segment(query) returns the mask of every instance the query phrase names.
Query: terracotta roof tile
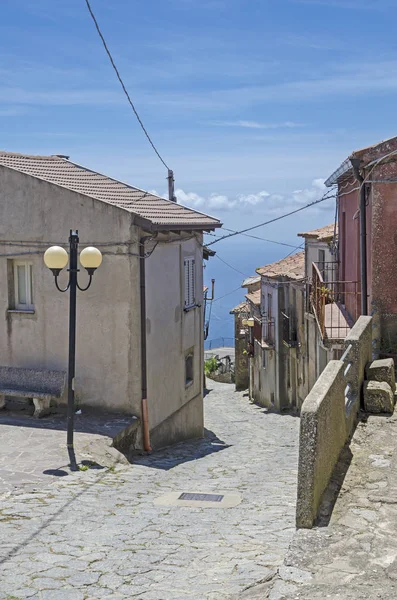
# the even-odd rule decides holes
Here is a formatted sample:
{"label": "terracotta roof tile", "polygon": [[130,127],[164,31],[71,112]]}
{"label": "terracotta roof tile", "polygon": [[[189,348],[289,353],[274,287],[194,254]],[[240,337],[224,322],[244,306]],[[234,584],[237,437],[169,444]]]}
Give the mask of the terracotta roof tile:
{"label": "terracotta roof tile", "polygon": [[0,165],[4,166],[107,203],[128,211],[154,224],[156,229],[167,228],[204,230],[222,226],[218,220],[155,195],[91,170],[72,162],[61,156],[32,156],[0,151]]}
{"label": "terracotta roof tile", "polygon": [[256,275],[257,276],[251,276],[245,279],[242,284],[242,287],[248,287],[248,286],[256,284],[260,282],[260,276]]}
{"label": "terracotta roof tile", "polygon": [[248,311],[248,304],[245,300],[238,305],[232,309],[231,309],[229,314],[237,314],[239,313]]}
{"label": "terracotta roof tile", "polygon": [[303,279],[305,275],[305,253],[302,251],[276,262],[257,269],[257,271],[260,275],[272,278],[286,277],[298,281]]}
{"label": "terracotta roof tile", "polygon": [[[319,241],[324,241],[333,239],[335,230],[335,224],[334,223],[318,229],[302,233],[298,233],[298,236],[306,238],[313,238]],[[337,226],[336,228],[336,234],[337,232]]]}
{"label": "terracotta roof tile", "polygon": [[247,300],[256,306],[260,306],[261,302],[261,290],[258,290],[245,295],[247,299]]}

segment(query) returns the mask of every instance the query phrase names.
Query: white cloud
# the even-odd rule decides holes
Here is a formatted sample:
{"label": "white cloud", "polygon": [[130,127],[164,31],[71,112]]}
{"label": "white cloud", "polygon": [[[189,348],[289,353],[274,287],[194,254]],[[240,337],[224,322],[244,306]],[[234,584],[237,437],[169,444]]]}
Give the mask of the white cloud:
{"label": "white cloud", "polygon": [[255,121],[245,120],[239,120],[235,121],[217,121],[211,122],[211,125],[225,127],[236,127],[252,129],[263,129],[267,130],[302,127],[303,125],[289,121],[281,123],[260,123]]}
{"label": "white cloud", "polygon": [[[203,211],[209,211],[213,210],[224,211],[244,210],[244,212],[259,212],[274,215],[281,214],[320,199],[327,190],[324,183],[324,179],[318,178],[313,180],[311,186],[303,189],[293,191],[289,194],[284,194],[270,193],[263,190],[257,193],[245,194],[241,194],[233,198],[215,193],[205,197],[193,192],[186,192],[180,188],[175,191],[179,203],[191,208]],[[331,200],[319,205],[319,208],[329,208],[333,201]]]}

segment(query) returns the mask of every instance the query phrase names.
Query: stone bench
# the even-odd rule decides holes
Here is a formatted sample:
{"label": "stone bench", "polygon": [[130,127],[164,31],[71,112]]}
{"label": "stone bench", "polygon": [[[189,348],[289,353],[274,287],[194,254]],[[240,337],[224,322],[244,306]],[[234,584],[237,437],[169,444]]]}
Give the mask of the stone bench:
{"label": "stone bench", "polygon": [[32,399],[35,407],[34,416],[41,417],[49,413],[51,400],[58,399],[62,396],[65,387],[66,373],[61,371],[7,367],[0,366],[0,408],[4,408],[6,404],[6,396],[24,397]]}

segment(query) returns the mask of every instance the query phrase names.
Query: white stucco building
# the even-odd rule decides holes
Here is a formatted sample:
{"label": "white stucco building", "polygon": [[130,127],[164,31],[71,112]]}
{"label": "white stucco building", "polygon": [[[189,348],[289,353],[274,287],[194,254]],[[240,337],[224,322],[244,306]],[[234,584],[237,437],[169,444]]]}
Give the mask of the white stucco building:
{"label": "white stucco building", "polygon": [[254,344],[251,374],[251,386],[253,399],[259,404],[273,410],[299,409],[305,397],[305,383],[304,358],[305,350],[304,327],[304,252],[300,252],[256,270],[261,278],[261,290],[245,297],[252,305],[256,300],[257,310],[253,314],[255,321],[253,332]]}
{"label": "white stucco building", "polygon": [[[339,309],[332,302],[323,306],[326,318],[322,326],[327,327],[328,331],[321,331],[321,325],[313,308],[314,292],[319,286],[324,289],[324,293],[334,294],[335,284],[338,279],[338,264],[334,250],[334,242],[338,231],[334,223],[318,229],[297,234],[305,240],[305,264],[306,296],[305,319],[307,352],[306,357],[306,368],[308,380],[308,393],[330,360],[335,358],[339,358],[344,348],[340,330],[343,330],[343,338],[347,335],[346,322]],[[313,277],[321,279],[321,283],[313,283]]]}
{"label": "white stucco building", "polygon": [[[76,396],[80,405],[127,413],[142,418],[142,398],[147,396],[151,447],[155,448],[186,438],[202,436],[203,430],[203,232],[221,226],[218,220],[80,166],[61,156],[28,156],[0,151],[0,328],[0,365],[9,366],[66,370],[68,347],[68,296],[56,290],[51,272],[43,265],[43,253],[48,246],[56,244],[67,248],[70,229],[79,229],[80,247],[95,245],[103,252],[103,263],[96,273],[90,290],[77,296]],[[137,431],[136,446],[142,448],[142,435]],[[81,271],[79,276],[83,285],[87,274]],[[62,273],[60,279],[61,284],[68,274]]]}

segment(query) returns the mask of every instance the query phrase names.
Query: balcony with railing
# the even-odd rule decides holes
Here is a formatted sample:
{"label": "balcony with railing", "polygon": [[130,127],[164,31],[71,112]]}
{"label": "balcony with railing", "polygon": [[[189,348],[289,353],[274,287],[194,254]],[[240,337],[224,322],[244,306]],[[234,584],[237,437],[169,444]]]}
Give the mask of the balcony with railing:
{"label": "balcony with railing", "polygon": [[285,312],[281,312],[282,333],[283,337],[283,345],[289,348],[293,348],[298,346],[297,320],[295,315],[290,315]]}
{"label": "balcony with railing", "polygon": [[312,263],[312,276],[309,288],[310,307],[316,318],[323,340],[330,342],[339,342],[345,339],[354,324],[360,315],[360,284],[356,281],[338,281],[338,274],[337,263]]}
{"label": "balcony with railing", "polygon": [[270,313],[264,312],[262,313],[261,328],[261,335],[262,345],[270,347],[274,347],[275,343],[275,320]]}

